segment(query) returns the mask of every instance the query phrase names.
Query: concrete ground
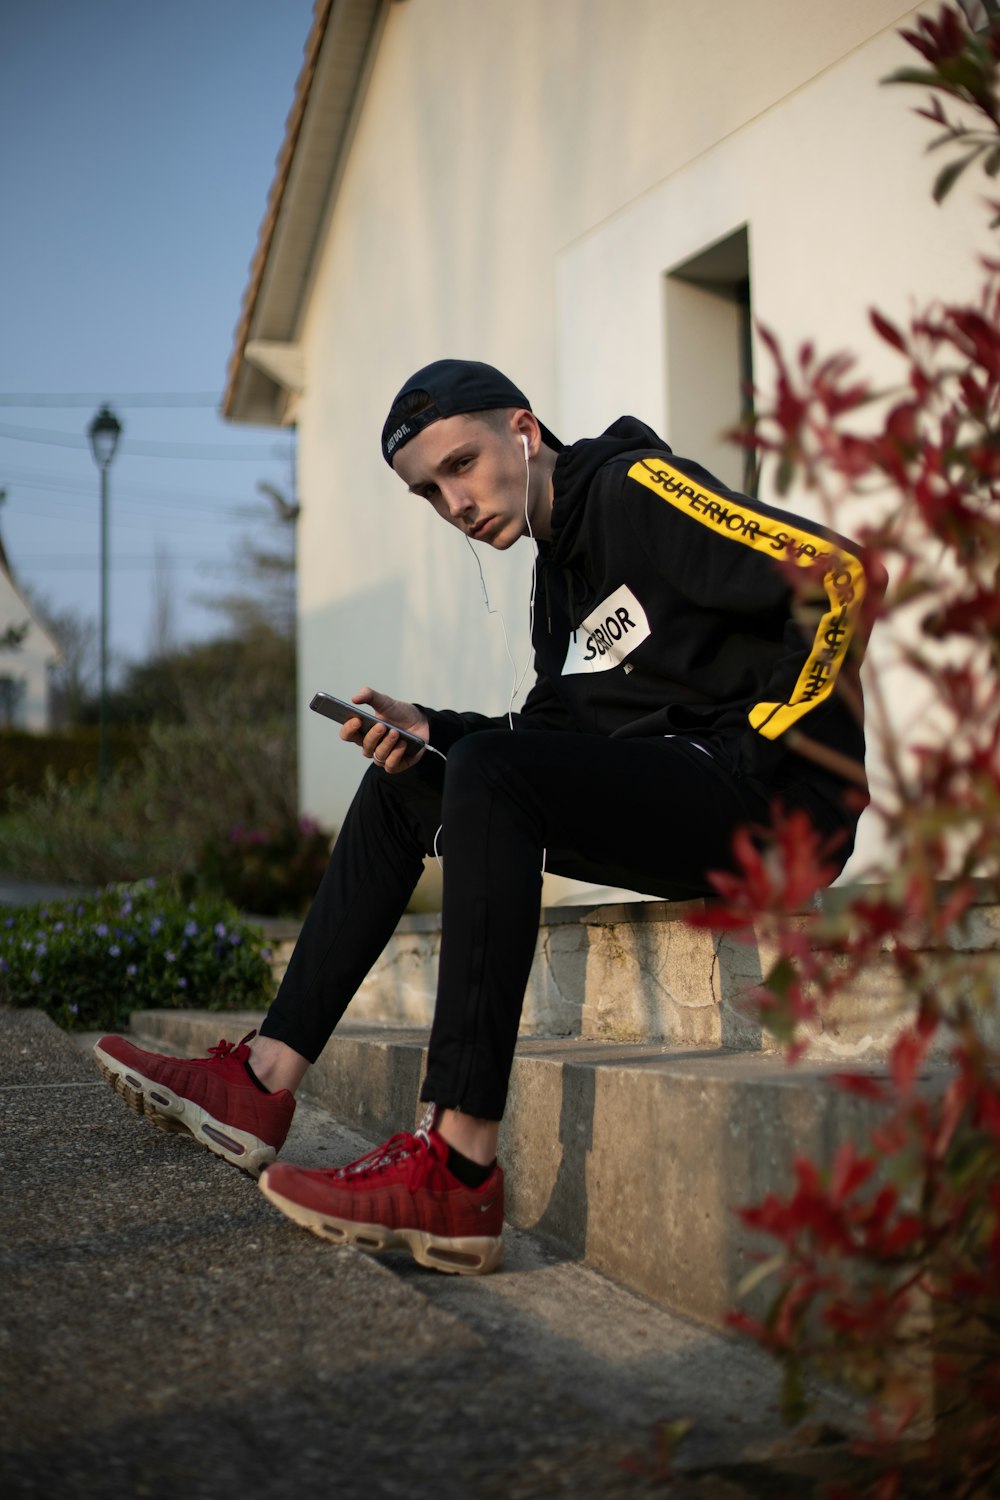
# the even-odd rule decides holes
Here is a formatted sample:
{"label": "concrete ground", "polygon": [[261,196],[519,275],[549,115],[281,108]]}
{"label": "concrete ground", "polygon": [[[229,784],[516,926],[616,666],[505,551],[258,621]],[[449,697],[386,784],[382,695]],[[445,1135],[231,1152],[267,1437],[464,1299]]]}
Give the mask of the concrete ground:
{"label": "concrete ground", "polygon": [[24,881],[0,872],[0,908],[26,906],[34,905],[40,902],[68,899],[80,895],[80,887],[48,883]]}
{"label": "concrete ground", "polygon": [[[813,1495],[817,1473],[830,1478],[837,1453],[794,1453],[777,1417],[777,1373],[757,1351],[636,1297],[531,1234],[509,1231],[501,1271],[481,1279],[441,1276],[398,1254],[380,1260],[330,1246],[287,1222],[260,1194],[254,1181],[179,1135],[153,1130],[100,1081],[86,1051],[39,1012],[0,1009],[0,1491],[6,1499],[219,1500],[246,1492],[261,1500],[301,1494],[453,1500],[670,1496],[710,1500]],[[370,1145],[307,1101],[301,1102],[284,1156],[313,1164],[347,1161]],[[658,1423],[691,1421],[670,1482],[655,1456]]]}

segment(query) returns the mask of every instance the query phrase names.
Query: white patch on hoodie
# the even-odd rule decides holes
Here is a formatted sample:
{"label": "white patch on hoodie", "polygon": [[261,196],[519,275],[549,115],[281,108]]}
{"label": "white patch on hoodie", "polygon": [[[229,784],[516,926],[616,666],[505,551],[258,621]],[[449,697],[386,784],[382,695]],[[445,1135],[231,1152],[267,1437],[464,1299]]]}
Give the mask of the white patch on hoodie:
{"label": "white patch on hoodie", "polygon": [[571,636],[561,676],[606,671],[618,666],[640,644],[648,638],[651,632],[646,613],[630,589],[623,584],[594,609]]}

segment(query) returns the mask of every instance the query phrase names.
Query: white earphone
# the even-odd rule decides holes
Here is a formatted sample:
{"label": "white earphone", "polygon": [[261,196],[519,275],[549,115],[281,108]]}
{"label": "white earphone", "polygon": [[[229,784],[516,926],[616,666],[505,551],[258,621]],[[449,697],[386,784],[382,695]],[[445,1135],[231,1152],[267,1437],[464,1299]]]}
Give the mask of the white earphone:
{"label": "white earphone", "polygon": [[521,441],[524,452],[525,463],[529,463],[529,443],[526,435],[522,434],[521,437]]}

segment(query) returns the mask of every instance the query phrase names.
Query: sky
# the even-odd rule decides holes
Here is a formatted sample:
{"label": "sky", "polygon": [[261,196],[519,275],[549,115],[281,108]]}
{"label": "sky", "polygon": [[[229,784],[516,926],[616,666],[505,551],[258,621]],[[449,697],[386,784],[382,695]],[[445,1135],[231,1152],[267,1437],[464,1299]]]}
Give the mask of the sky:
{"label": "sky", "polygon": [[222,633],[225,619],[202,601],[234,588],[240,538],[275,544],[273,510],[257,488],[263,481],[294,499],[290,434],[279,430],[230,424],[217,415],[234,333],[311,22],[310,0],[4,0],[0,52],[0,487],[0,532],[15,578],[54,610],[97,621],[100,609],[100,479],[85,433],[97,410],[108,401],[124,428],[109,474],[109,637],[114,661],[144,660],[162,633],[164,597],[172,640],[177,644]]}

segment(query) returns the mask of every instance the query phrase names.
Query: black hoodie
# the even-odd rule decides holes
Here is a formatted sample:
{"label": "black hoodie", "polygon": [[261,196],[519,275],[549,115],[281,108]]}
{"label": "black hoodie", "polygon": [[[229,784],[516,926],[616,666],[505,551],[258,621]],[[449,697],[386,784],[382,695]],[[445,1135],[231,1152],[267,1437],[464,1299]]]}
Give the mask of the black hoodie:
{"label": "black hoodie", "polygon": [[[678,457],[646,424],[625,415],[597,439],[582,440],[560,452],[555,466],[551,541],[539,543],[534,644],[537,678],[514,725],[621,737],[679,735],[722,749],[740,772],[774,790],[804,777],[827,781],[812,755],[806,760],[791,747],[805,738],[859,765],[865,755],[856,664],[861,656],[857,628],[867,580],[855,544],[819,525],[731,491],[699,465]],[[445,716],[435,714],[431,741],[439,745]],[[462,715],[465,730],[490,722]]]}

